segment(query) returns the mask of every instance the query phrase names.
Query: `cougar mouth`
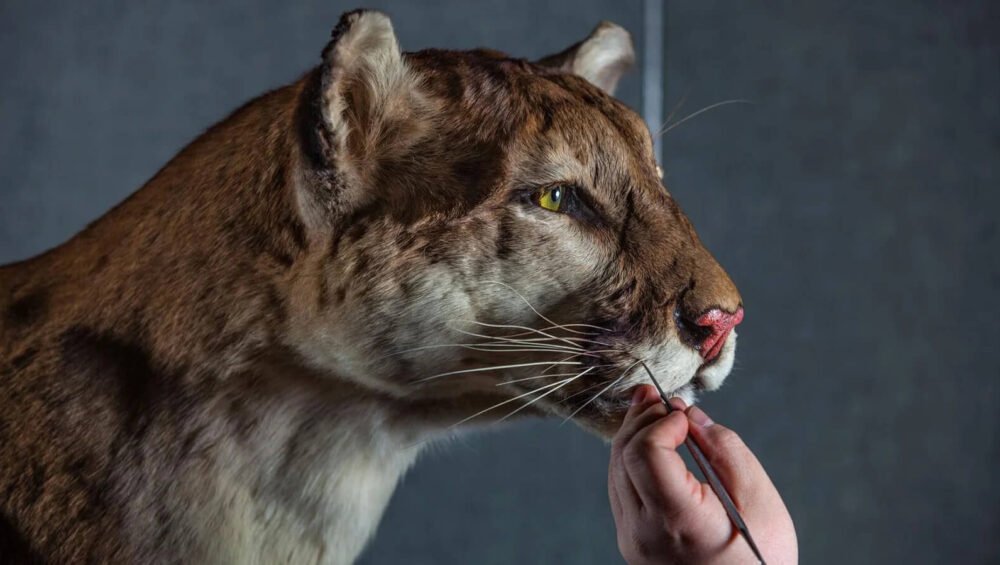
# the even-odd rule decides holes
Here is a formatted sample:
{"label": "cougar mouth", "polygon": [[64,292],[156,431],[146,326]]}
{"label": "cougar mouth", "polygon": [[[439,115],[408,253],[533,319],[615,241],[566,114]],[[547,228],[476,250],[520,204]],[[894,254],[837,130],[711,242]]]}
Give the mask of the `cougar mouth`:
{"label": "cougar mouth", "polygon": [[[595,384],[589,384],[576,391],[569,391],[559,399],[553,398],[547,405],[549,410],[568,419],[572,418],[587,426],[595,425],[606,428],[610,421],[618,420],[629,409],[633,388],[640,384],[652,384],[637,362],[633,361],[620,368],[612,369],[605,374],[593,375]],[[715,346],[715,355],[707,359],[703,358],[695,365],[688,365],[687,371],[693,370],[688,379],[681,381],[657,375],[668,397],[679,397],[688,404],[694,404],[701,393],[717,390],[731,371],[735,359],[736,331],[728,332],[723,341]],[[615,375],[614,371],[618,371],[621,375]]]}

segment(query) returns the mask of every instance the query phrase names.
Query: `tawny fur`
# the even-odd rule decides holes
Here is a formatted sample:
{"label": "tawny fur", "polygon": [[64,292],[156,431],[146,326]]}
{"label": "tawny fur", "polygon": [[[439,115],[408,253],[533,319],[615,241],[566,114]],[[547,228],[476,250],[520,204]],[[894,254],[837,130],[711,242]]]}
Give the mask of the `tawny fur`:
{"label": "tawny fur", "polygon": [[[567,415],[605,437],[613,433],[621,416],[622,396],[640,377],[625,372],[642,357],[680,394],[719,386],[733,364],[734,334],[716,363],[705,364],[675,320],[715,308],[736,311],[741,297],[659,181],[646,126],[608,93],[634,57],[626,31],[606,23],[575,47],[535,64],[490,51],[401,53],[387,17],[373,12],[352,12],[341,20],[319,66],[296,82],[248,103],[186,147],[135,194],[64,244],[40,256],[0,269],[0,561],[9,562],[349,563],[371,536],[396,483],[425,444],[454,432],[453,424],[547,381],[497,386],[498,382],[540,374],[539,366],[487,371],[489,365],[551,362],[566,353],[485,351],[444,345],[483,339],[468,334],[510,335],[485,323],[544,328],[548,319],[575,326],[548,330],[553,335],[585,348],[572,372],[590,371],[520,413]],[[587,205],[567,214],[542,210],[532,199],[539,189],[574,185]],[[500,419],[519,403],[484,413],[475,423]],[[473,369],[428,381],[429,375]]]}

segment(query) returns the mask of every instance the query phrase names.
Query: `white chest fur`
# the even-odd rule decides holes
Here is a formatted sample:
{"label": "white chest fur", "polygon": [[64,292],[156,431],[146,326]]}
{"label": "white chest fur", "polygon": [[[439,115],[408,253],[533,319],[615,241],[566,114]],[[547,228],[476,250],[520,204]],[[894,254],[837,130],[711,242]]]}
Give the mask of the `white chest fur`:
{"label": "white chest fur", "polygon": [[[217,460],[208,499],[194,505],[190,517],[197,525],[200,550],[205,562],[244,564],[300,563],[343,564],[352,563],[373,534],[398,480],[415,459],[421,447],[410,438],[402,438],[390,431],[377,411],[370,407],[332,411],[322,416],[300,414],[294,418],[269,418],[269,428],[252,449],[230,447]],[[204,493],[206,484],[192,489]]]}

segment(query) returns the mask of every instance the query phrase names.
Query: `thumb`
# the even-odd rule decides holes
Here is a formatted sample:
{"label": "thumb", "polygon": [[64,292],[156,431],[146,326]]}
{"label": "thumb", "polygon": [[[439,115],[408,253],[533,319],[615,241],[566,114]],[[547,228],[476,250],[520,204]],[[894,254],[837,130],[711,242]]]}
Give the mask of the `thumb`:
{"label": "thumb", "polygon": [[762,487],[774,490],[773,486],[763,467],[736,432],[712,421],[704,411],[697,407],[691,407],[686,411],[690,422],[689,432],[702,450],[723,483],[731,493],[738,504],[744,505],[750,502],[749,498],[759,495]]}

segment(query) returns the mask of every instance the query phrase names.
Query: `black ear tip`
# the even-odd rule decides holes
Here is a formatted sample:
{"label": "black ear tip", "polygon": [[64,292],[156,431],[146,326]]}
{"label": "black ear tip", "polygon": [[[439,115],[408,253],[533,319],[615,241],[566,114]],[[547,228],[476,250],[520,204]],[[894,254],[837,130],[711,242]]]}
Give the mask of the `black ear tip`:
{"label": "black ear tip", "polygon": [[343,13],[338,22],[331,32],[331,40],[335,41],[341,37],[357,20],[363,12],[363,10],[359,9]]}

